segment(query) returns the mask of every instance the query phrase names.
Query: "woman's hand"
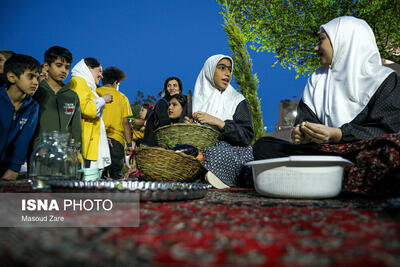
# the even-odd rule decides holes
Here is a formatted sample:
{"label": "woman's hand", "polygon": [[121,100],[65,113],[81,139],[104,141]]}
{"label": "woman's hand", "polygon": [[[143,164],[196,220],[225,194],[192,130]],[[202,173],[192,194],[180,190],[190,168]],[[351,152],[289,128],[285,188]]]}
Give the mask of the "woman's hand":
{"label": "woman's hand", "polygon": [[303,122],[299,127],[300,132],[306,137],[302,140],[304,140],[308,138],[313,142],[320,143],[332,142],[336,143],[340,142],[340,141],[342,137],[342,133],[340,129],[338,128],[329,127],[325,125],[308,122]]}
{"label": "woman's hand", "polygon": [[193,119],[203,124],[207,124],[216,126],[220,129],[221,129],[225,126],[225,122],[215,117],[204,112],[196,112],[192,114]]}
{"label": "woman's hand", "polygon": [[295,126],[292,136],[292,140],[294,144],[306,144],[311,142],[311,138],[303,133],[301,130],[301,124],[299,124]]}
{"label": "woman's hand", "polygon": [[184,119],[184,123],[185,123],[189,124],[194,122],[193,119],[192,119],[187,116],[185,116]]}

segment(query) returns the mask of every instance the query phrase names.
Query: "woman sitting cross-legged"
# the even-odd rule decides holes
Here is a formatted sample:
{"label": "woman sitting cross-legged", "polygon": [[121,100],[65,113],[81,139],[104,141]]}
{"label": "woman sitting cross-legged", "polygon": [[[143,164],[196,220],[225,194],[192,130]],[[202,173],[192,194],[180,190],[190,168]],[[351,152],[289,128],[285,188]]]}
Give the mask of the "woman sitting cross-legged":
{"label": "woman sitting cross-legged", "polygon": [[219,140],[216,145],[207,148],[203,150],[204,161],[203,166],[209,171],[206,176],[206,180],[216,188],[223,188],[231,186],[238,186],[239,180],[238,180],[241,169],[246,162],[253,160],[252,149],[250,144],[254,136],[251,111],[250,107],[243,95],[237,92],[230,84],[232,77],[233,60],[229,56],[221,55],[214,55],[207,59],[197,79],[194,90],[193,99],[193,119],[200,123],[209,125],[220,131]]}
{"label": "woman sitting cross-legged", "polygon": [[[318,43],[314,49],[320,58],[321,67],[316,70],[308,80],[298,107],[293,136],[293,144],[282,140],[266,137],[259,139],[254,145],[254,156],[255,160],[290,156],[291,155],[340,155],[351,160],[354,164],[348,168],[344,183],[344,189],[348,191],[368,193],[374,191],[383,180],[386,174],[395,173],[400,173],[399,167],[400,141],[398,134],[400,130],[400,79],[392,69],[382,66],[381,59],[372,30],[364,20],[347,16],[336,18],[321,26]],[[378,160],[385,167],[377,165]],[[379,166],[374,170],[373,164]],[[398,176],[392,179],[400,180]]]}

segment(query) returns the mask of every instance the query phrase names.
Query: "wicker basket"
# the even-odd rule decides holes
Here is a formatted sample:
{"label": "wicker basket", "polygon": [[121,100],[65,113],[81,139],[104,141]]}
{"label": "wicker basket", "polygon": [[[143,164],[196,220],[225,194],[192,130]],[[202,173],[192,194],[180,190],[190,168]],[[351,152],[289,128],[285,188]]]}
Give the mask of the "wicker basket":
{"label": "wicker basket", "polygon": [[137,167],[140,173],[140,177],[144,180],[153,181],[176,182],[188,182],[192,181],[195,175],[201,166],[201,164],[195,157],[184,154],[184,153],[157,147],[140,147],[135,149],[134,152]]}
{"label": "wicker basket", "polygon": [[186,144],[194,146],[200,150],[205,148],[211,146],[215,145],[218,139],[219,132],[212,128],[204,125],[198,124],[177,123],[158,128],[155,132],[156,139],[157,145],[164,148],[168,148],[167,141],[167,137],[177,144]]}

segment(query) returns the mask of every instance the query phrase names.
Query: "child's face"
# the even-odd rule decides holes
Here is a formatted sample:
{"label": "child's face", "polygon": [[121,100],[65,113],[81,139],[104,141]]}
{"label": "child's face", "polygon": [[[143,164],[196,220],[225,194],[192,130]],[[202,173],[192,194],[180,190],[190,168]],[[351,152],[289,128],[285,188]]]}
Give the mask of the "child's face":
{"label": "child's face", "polygon": [[172,96],[180,93],[180,89],[179,84],[177,81],[178,80],[170,80],[167,84],[167,89],[171,97]]}
{"label": "child's face", "polygon": [[147,109],[143,107],[141,107],[141,109],[139,113],[139,117],[144,120],[147,114]]}
{"label": "child's face", "polygon": [[4,73],[4,64],[6,60],[6,57],[2,54],[0,52],[0,73]]}
{"label": "child's face", "polygon": [[100,80],[103,78],[102,73],[102,66],[98,66],[100,67],[91,68],[89,67],[90,72],[91,72],[96,84],[97,85],[98,85]]}
{"label": "child's face", "polygon": [[49,65],[46,63],[44,63],[44,67],[48,74],[48,78],[58,83],[62,83],[67,77],[70,69],[70,63],[67,63],[64,59],[58,58],[54,61],[54,62]]}
{"label": "child's face", "polygon": [[39,82],[38,80],[39,76],[39,72],[36,68],[36,70],[32,70],[26,69],[25,72],[18,77],[14,74],[9,72],[10,73],[7,73],[9,81],[13,83],[16,86],[24,93],[28,95],[33,96],[35,93],[38,87]]}
{"label": "child's face", "polygon": [[226,58],[222,58],[218,63],[215,70],[213,79],[215,85],[220,91],[224,91],[228,86],[231,80],[232,76],[232,64],[230,60]]}
{"label": "child's face", "polygon": [[169,107],[168,110],[168,114],[170,119],[177,119],[181,116],[183,109],[183,108],[176,98],[172,98],[170,101]]}

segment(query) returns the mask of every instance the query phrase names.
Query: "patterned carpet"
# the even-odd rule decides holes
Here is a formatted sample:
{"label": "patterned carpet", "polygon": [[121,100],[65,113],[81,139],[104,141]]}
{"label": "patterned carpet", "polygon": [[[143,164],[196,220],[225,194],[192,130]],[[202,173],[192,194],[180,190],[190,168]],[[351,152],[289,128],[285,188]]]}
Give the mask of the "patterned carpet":
{"label": "patterned carpet", "polygon": [[210,190],[205,198],[192,201],[170,202],[149,202],[140,204],[140,228],[0,228],[0,262],[2,266],[154,266],[335,266],[400,266],[400,199],[370,199],[353,195],[343,195],[335,199],[327,200],[294,200],[265,198],[257,194],[254,190],[242,189],[230,189],[226,190]]}

